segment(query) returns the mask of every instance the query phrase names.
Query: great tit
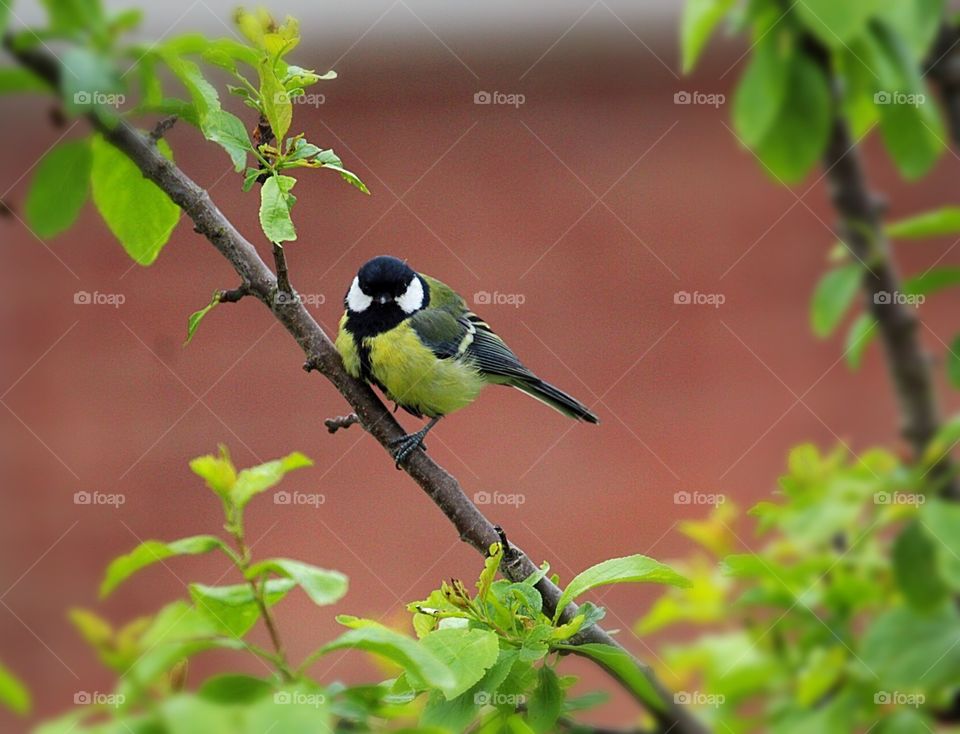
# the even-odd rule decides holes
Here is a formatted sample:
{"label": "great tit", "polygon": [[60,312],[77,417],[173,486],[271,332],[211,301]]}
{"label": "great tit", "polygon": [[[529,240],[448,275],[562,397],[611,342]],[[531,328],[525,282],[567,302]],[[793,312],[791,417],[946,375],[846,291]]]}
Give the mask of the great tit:
{"label": "great tit", "polygon": [[431,418],[422,429],[394,441],[394,456],[397,466],[418,447],[440,418],[472,403],[487,383],[512,386],[570,417],[596,424],[599,419],[586,406],[529,371],[490,326],[468,308],[463,298],[442,282],[413,270],[402,260],[389,256],[378,256],[362,265],[344,297],[345,312],[340,320],[336,346],[348,373],[378,386],[390,400],[414,416]]}

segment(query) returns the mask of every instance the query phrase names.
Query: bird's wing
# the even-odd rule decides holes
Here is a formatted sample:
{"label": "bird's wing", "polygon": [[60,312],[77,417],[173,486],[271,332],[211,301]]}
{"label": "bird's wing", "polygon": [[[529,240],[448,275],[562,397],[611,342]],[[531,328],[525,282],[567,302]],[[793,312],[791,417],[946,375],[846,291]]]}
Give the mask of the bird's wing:
{"label": "bird's wing", "polygon": [[408,321],[422,343],[427,347],[440,359],[454,358],[462,355],[465,347],[464,341],[471,336],[469,326],[463,319],[459,319],[447,309],[429,307],[412,315]]}
{"label": "bird's wing", "polygon": [[434,278],[423,276],[430,288],[430,303],[428,308],[413,315],[410,319],[410,323],[422,341],[440,358],[459,358],[471,361],[480,372],[491,376],[525,381],[536,378],[485,321],[470,310],[463,299],[452,289]]}

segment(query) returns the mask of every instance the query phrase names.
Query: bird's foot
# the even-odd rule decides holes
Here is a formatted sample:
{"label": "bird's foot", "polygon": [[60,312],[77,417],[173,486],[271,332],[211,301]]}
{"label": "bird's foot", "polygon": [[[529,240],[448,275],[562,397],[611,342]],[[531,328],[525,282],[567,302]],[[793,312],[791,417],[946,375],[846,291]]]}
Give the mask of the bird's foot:
{"label": "bird's foot", "polygon": [[403,461],[418,448],[422,448],[425,452],[427,449],[424,439],[428,429],[425,428],[413,433],[402,436],[389,442],[389,445],[394,449],[393,454],[395,461],[395,467],[399,470]]}

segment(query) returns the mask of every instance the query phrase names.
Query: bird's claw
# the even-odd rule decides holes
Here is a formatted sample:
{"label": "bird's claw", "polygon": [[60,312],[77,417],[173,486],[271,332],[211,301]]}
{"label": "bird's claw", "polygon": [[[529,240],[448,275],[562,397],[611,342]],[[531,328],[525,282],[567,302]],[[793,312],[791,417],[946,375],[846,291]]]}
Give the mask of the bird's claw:
{"label": "bird's claw", "polygon": [[418,448],[422,448],[425,452],[428,449],[424,441],[425,432],[420,431],[402,436],[389,442],[390,447],[395,447],[393,454],[395,461],[395,467],[399,470],[403,461]]}

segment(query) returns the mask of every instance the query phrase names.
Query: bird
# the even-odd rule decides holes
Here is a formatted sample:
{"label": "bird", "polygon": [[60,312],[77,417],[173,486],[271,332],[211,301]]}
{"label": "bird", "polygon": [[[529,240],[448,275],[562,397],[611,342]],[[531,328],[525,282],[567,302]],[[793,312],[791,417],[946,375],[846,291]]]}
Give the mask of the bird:
{"label": "bird", "polygon": [[473,312],[459,294],[437,279],[413,270],[405,261],[387,254],[372,258],[361,266],[344,296],[344,310],[335,344],[349,375],[379,387],[389,400],[415,417],[430,419],[421,429],[390,442],[397,469],[419,447],[425,451],[424,438],[440,419],[472,403],[488,383],[513,387],[569,417],[597,425],[599,419],[587,406],[531,372],[483,319]]}

